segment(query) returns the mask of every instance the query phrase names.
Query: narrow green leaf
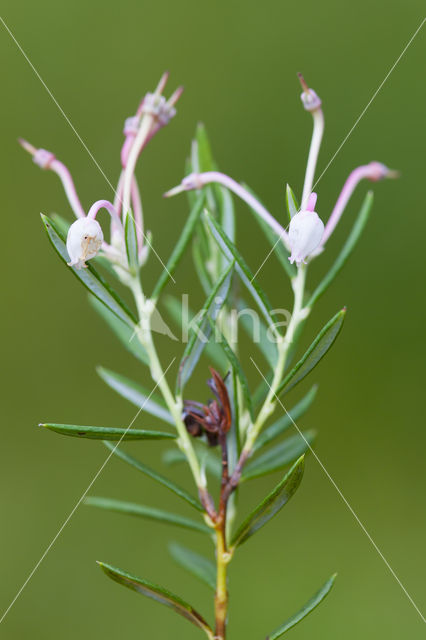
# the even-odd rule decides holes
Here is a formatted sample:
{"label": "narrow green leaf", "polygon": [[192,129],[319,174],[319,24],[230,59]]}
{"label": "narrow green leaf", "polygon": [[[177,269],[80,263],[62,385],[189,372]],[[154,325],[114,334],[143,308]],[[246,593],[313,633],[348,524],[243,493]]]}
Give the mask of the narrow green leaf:
{"label": "narrow green leaf", "polygon": [[173,542],[169,546],[170,553],[175,561],[183,568],[206,584],[208,586],[214,590],[216,589],[216,572],[215,565],[209,560],[203,556],[177,543]]}
{"label": "narrow green leaf", "polygon": [[136,224],[132,213],[130,210],[125,217],[124,229],[125,235],[125,240],[126,252],[129,268],[132,274],[136,274],[139,268]]}
{"label": "narrow green leaf", "polygon": [[290,618],[270,635],[265,640],[276,640],[293,627],[304,618],[320,604],[332,589],[337,574],[334,574],[304,606],[301,610]]}
{"label": "narrow green leaf", "polygon": [[271,372],[267,372],[266,377],[265,375],[266,380],[262,378],[254,392],[253,397],[253,406],[256,407],[260,406],[266,398],[271,386],[273,378],[273,371]]}
{"label": "narrow green leaf", "polygon": [[154,288],[152,295],[153,300],[157,300],[162,291],[174,273],[184,253],[193,234],[196,225],[202,212],[205,198],[205,194],[201,193],[197,199],[193,208],[183,228],[182,232],[168,261],[166,266]]}
{"label": "narrow green leaf", "polygon": [[289,412],[285,414],[261,433],[259,437],[257,438],[254,449],[256,451],[265,446],[281,435],[297,420],[308,410],[316,395],[317,391],[317,387],[315,384],[309,391]]}
{"label": "narrow green leaf", "polygon": [[245,285],[254,299],[265,318],[268,325],[276,326],[276,319],[274,318],[271,306],[265,294],[259,286],[245,261],[240,254],[234,244],[230,241],[217,221],[207,212],[205,212],[207,222],[212,233],[220,248],[226,257],[235,260],[236,269]]}
{"label": "narrow green leaf", "polygon": [[135,458],[129,455],[122,450],[113,445],[108,442],[104,442],[105,446],[116,456],[123,461],[135,468],[142,473],[169,489],[176,495],[184,500],[193,507],[199,511],[203,512],[203,508],[198,500],[184,490],[169,479],[156,471],[145,465]]}
{"label": "narrow green leaf", "polygon": [[242,479],[243,481],[262,476],[279,471],[291,464],[309,449],[316,435],[316,431],[310,430],[290,437],[279,443],[264,453],[248,463],[243,472]]}
{"label": "narrow green leaf", "polygon": [[[277,232],[273,230],[259,214],[253,209],[249,207],[269,243],[279,262],[290,278],[290,279],[296,276],[296,269],[294,265],[289,263],[289,257],[290,255],[285,246],[283,240]],[[248,185],[243,184],[244,188],[248,191],[261,203],[260,199]]]}
{"label": "narrow green leaf", "polygon": [[215,285],[201,310],[192,324],[189,334],[189,338],[180,364],[177,388],[178,393],[181,391],[191,376],[208,341],[212,331],[210,321],[215,321],[221,309],[227,298],[230,288],[234,264],[232,262],[223,273]]}
{"label": "narrow green leaf", "polygon": [[202,617],[194,608],[179,597],[173,594],[167,590],[155,584],[129,574],[108,564],[102,562],[98,562],[99,566],[109,578],[122,585],[128,588],[152,599],[170,608],[191,622],[196,626],[204,631],[209,639],[213,638],[213,633],[207,623]]}
{"label": "narrow green leaf", "polygon": [[231,546],[237,546],[243,543],[273,518],[290,499],[294,494],[299,486],[303,475],[304,467],[304,458],[302,455],[297,461],[271,493],[267,495],[263,501],[253,510],[237,530],[232,539]]}
{"label": "narrow green leaf", "polygon": [[[165,295],[163,299],[163,303],[171,317],[183,334],[195,317],[195,314],[191,308],[185,304],[185,312],[183,309],[183,300],[182,302],[178,299],[170,295]],[[209,342],[205,344],[204,349],[210,360],[219,370],[224,370],[227,365],[227,360],[222,351],[222,350],[216,348],[215,344]],[[210,286],[209,293],[211,290]]]}
{"label": "narrow green leaf", "polygon": [[336,314],[328,322],[320,331],[303,356],[285,377],[277,391],[277,396],[285,391],[286,393],[310,373],[324,356],[333,344],[342,327],[346,313],[346,309],[344,308]]}
{"label": "narrow green leaf", "polygon": [[[107,307],[133,330],[134,326],[137,322],[136,318],[124,302],[120,299],[118,295],[107,283],[93,267],[89,262],[86,269],[77,269],[74,267],[67,267],[94,296]],[[41,213],[42,221],[50,241],[55,250],[63,262],[67,264],[69,258],[65,243],[54,223],[46,216]]]}
{"label": "narrow green leaf", "polygon": [[84,438],[102,440],[118,441],[123,440],[147,440],[170,439],[175,439],[177,435],[170,433],[166,433],[158,431],[135,429],[101,427],[73,425],[50,423],[43,423],[38,425],[63,435]]}
{"label": "narrow green leaf", "polygon": [[195,270],[198,277],[201,285],[206,295],[209,293],[212,287],[212,282],[208,271],[206,265],[206,259],[202,256],[201,244],[199,236],[198,236],[193,239],[192,248],[192,255],[195,267]]}
{"label": "narrow green leaf", "polygon": [[294,193],[290,186],[287,183],[286,188],[286,204],[289,220],[299,211],[299,205],[296,198]]}
{"label": "narrow green leaf", "polygon": [[139,360],[145,364],[149,364],[149,359],[146,351],[138,339],[135,333],[136,326],[132,329],[129,325],[120,320],[113,312],[98,300],[97,298],[90,296],[89,301],[95,310],[104,320],[109,327],[118,338],[122,345],[133,355]]}
{"label": "narrow green leaf", "polygon": [[206,129],[203,123],[198,123],[196,130],[196,136],[195,138],[197,146],[198,162],[198,167],[193,169],[201,172],[212,171],[217,167],[214,161],[210,143],[208,138]]}
{"label": "narrow green leaf", "polygon": [[253,408],[250,390],[246,376],[239,360],[223,333],[210,320],[212,330],[215,334],[216,342],[223,351],[231,366],[235,371],[240,382],[245,402],[251,418],[253,418]]}
{"label": "narrow green leaf", "polygon": [[269,339],[267,328],[260,318],[259,315],[249,308],[247,304],[244,300],[240,299],[237,304],[238,308],[238,319],[244,329],[250,338],[259,348],[261,352],[272,369],[275,369],[278,354],[277,351],[276,343]]}
{"label": "narrow green leaf", "polygon": [[93,496],[85,497],[85,504],[105,510],[125,514],[174,525],[180,527],[193,530],[204,533],[211,534],[211,529],[202,523],[177,514],[144,505],[107,498]]}
{"label": "narrow green leaf", "polygon": [[326,275],[315,290],[306,306],[311,307],[325,291],[342,269],[356,245],[362,233],[370,214],[373,202],[373,194],[370,190],[367,194],[364,200],[354,225],[343,247],[336,260]]}
{"label": "narrow green leaf", "polygon": [[[212,451],[206,448],[201,451],[201,447],[197,447],[197,455],[200,460],[202,466],[216,478],[220,478],[222,471],[221,461],[218,459]],[[168,466],[185,462],[187,462],[187,459],[184,453],[178,449],[175,448],[166,450],[163,454],[163,462]]]}
{"label": "narrow green leaf", "polygon": [[52,214],[51,215],[51,219],[54,223],[59,234],[64,238],[66,238],[68,233],[69,228],[72,224],[66,219],[59,214],[55,213],[54,213]]}
{"label": "narrow green leaf", "polygon": [[[232,474],[237,464],[241,452],[240,429],[240,417],[239,394],[239,389],[238,378],[234,367],[232,370],[232,374],[225,379],[225,382],[230,400],[232,420],[230,430],[227,436],[227,443],[228,461],[229,473]],[[232,495],[234,496],[238,488],[237,488]]]}
{"label": "narrow green leaf", "polygon": [[224,188],[220,188],[221,204],[221,224],[224,231],[227,236],[231,241],[231,242],[235,242],[235,213],[233,201],[230,191]]}
{"label": "narrow green leaf", "polygon": [[140,385],[124,376],[116,373],[103,367],[98,367],[97,372],[107,385],[133,404],[147,413],[159,418],[169,424],[175,425],[174,420],[160,398]]}

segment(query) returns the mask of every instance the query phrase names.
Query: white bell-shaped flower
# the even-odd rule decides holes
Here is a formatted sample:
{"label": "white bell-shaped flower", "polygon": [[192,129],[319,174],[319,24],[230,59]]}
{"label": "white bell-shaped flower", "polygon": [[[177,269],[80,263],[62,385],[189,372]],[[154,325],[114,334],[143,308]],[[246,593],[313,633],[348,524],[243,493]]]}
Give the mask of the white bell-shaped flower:
{"label": "white bell-shaped flower", "polygon": [[306,263],[306,258],[320,245],[324,231],[324,225],[316,212],[308,210],[304,210],[299,212],[292,217],[289,228],[289,241],[291,249],[290,264],[295,262],[298,266],[302,263]]}
{"label": "white bell-shaped flower", "polygon": [[101,247],[103,240],[103,232],[98,222],[94,219],[84,217],[76,220],[70,227],[68,233],[66,246],[70,259],[69,266],[73,266],[77,269],[86,267],[86,260],[93,258],[97,255]]}

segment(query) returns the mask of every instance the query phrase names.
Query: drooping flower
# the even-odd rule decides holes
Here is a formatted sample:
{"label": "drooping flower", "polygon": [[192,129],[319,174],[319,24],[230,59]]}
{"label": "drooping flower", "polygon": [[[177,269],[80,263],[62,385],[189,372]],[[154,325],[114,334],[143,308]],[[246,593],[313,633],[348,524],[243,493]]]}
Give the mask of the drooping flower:
{"label": "drooping flower", "polygon": [[[164,73],[154,92],[147,93],[139,104],[136,114],[126,120],[124,128],[125,141],[121,151],[122,170],[115,193],[114,203],[101,199],[93,204],[87,215],[78,196],[76,188],[70,172],[66,166],[51,152],[42,148],[38,149],[24,139],[18,139],[21,146],[32,155],[34,161],[40,168],[53,171],[60,178],[70,205],[76,217],[83,222],[79,225],[73,224],[69,230],[67,244],[70,260],[70,266],[81,268],[86,266],[85,261],[96,256],[102,248],[102,253],[112,264],[120,279],[124,281],[128,276],[128,265],[123,228],[127,216],[131,213],[135,222],[138,252],[138,263],[141,267],[147,259],[150,234],[144,232],[141,197],[135,175],[136,162],[142,150],[158,131],[164,127],[176,114],[175,106],[184,89],[180,86],[167,100],[162,94],[168,78],[168,73]],[[103,233],[95,218],[99,208],[106,208],[111,216],[110,244],[103,240]]]}
{"label": "drooping flower", "polygon": [[68,265],[79,269],[87,267],[86,261],[95,257],[101,248],[103,241],[103,232],[98,222],[94,219],[86,217],[77,219],[69,228],[67,239],[66,246],[70,259]]}
{"label": "drooping flower", "polygon": [[298,267],[301,263],[306,263],[306,258],[313,253],[321,243],[324,232],[324,225],[322,221],[314,210],[317,197],[315,193],[311,193],[306,209],[298,212],[292,217],[289,228],[289,241],[291,249],[291,255],[289,258],[290,264],[296,262]]}

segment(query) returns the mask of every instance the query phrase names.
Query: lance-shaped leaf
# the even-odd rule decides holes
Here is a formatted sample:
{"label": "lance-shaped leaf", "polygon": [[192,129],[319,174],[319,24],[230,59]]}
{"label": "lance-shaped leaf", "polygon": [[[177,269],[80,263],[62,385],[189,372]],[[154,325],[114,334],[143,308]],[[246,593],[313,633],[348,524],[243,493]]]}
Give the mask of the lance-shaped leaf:
{"label": "lance-shaped leaf", "polygon": [[144,411],[170,424],[175,425],[173,418],[159,397],[153,394],[137,383],[122,375],[102,367],[98,367],[97,372],[107,385],[133,404]]}
{"label": "lance-shaped leaf", "polygon": [[[133,330],[137,320],[125,303],[121,300],[117,293],[113,290],[93,267],[89,262],[86,269],[77,269],[74,267],[67,267],[90,292],[93,295]],[[43,224],[52,245],[62,261],[66,264],[69,260],[68,254],[64,240],[56,228],[54,222],[41,213]]]}
{"label": "lance-shaped leaf", "polygon": [[84,501],[87,505],[114,512],[139,517],[146,519],[174,525],[180,527],[193,530],[204,533],[211,534],[211,529],[202,523],[171,512],[144,505],[107,498],[92,496],[88,496]]}
{"label": "lance-shaped leaf", "polygon": [[170,553],[174,560],[183,568],[190,573],[195,576],[215,591],[216,585],[216,570],[215,565],[211,561],[200,554],[193,551],[177,543],[173,542],[169,546]]}
{"label": "lance-shaped leaf", "polygon": [[325,291],[344,266],[350,255],[354,249],[362,233],[370,214],[373,202],[373,192],[368,192],[364,200],[354,225],[342,249],[334,263],[326,275],[315,290],[306,306],[311,307]]}
{"label": "lance-shaped leaf", "polygon": [[271,493],[267,495],[264,499],[250,514],[238,529],[232,538],[231,545],[233,547],[240,545],[255,533],[272,519],[290,499],[294,494],[299,486],[303,475],[304,467],[304,458],[302,455],[297,461]]}
{"label": "lance-shaped leaf", "polygon": [[213,171],[217,168],[213,156],[210,143],[204,123],[198,123],[196,130],[196,137],[195,137],[197,157],[193,170],[199,172]]}
{"label": "lance-shaped leaf", "polygon": [[205,197],[205,193],[200,193],[184,226],[182,232],[168,261],[166,267],[162,273],[156,285],[152,294],[152,297],[155,301],[159,296],[166,285],[173,275],[186,249],[193,234],[196,225],[198,221],[203,208]]}
{"label": "lance-shaped leaf", "polygon": [[149,364],[149,359],[146,351],[138,339],[135,332],[136,326],[133,329],[127,324],[122,321],[103,304],[97,299],[90,295],[89,299],[90,303],[99,315],[104,319],[106,323],[126,349],[139,360],[145,364]]}
{"label": "lance-shaped leaf", "polygon": [[221,224],[224,231],[228,238],[233,242],[235,242],[235,214],[233,200],[229,190],[224,188],[220,188],[221,206]]}
{"label": "lance-shaped leaf", "polygon": [[256,451],[265,446],[281,435],[297,420],[308,410],[316,395],[317,387],[315,384],[306,395],[292,408],[280,418],[261,433],[255,443],[254,450]]}
{"label": "lance-shaped leaf", "polygon": [[249,308],[247,304],[244,300],[240,299],[237,304],[238,308],[238,320],[250,338],[258,347],[263,354],[266,360],[272,369],[275,369],[277,358],[277,350],[276,343],[271,340],[267,328],[259,316],[254,310]]}
{"label": "lance-shaped leaf", "polygon": [[286,204],[289,220],[299,211],[299,205],[296,198],[294,193],[290,186],[287,183],[286,188]]}
{"label": "lance-shaped leaf", "polygon": [[63,238],[66,238],[71,224],[70,222],[59,214],[55,213],[51,213],[51,219],[54,223],[57,231]]}
{"label": "lance-shaped leaf", "polygon": [[234,264],[232,262],[223,273],[217,282],[206,301],[202,309],[191,324],[188,341],[180,364],[177,385],[177,393],[181,391],[191,376],[207,343],[208,343],[212,330],[210,322],[215,322],[221,309],[227,298],[230,288]]}
{"label": "lance-shaped leaf", "polygon": [[125,217],[124,232],[125,230],[125,240],[126,252],[129,268],[132,274],[137,274],[139,268],[138,257],[138,246],[137,239],[136,224],[132,212],[129,211]]}
{"label": "lance-shaped leaf", "polygon": [[167,590],[155,584],[129,574],[108,564],[101,562],[97,562],[107,576],[116,582],[128,588],[152,599],[170,608],[185,618],[204,631],[210,640],[213,638],[213,633],[206,621],[202,617],[194,608],[179,597],[173,594]]}
{"label": "lance-shaped leaf", "polygon": [[249,462],[243,471],[242,478],[243,481],[257,477],[263,476],[283,469],[296,460],[309,449],[316,435],[315,431],[311,430],[290,437],[276,445],[255,459]]}
{"label": "lance-shaped leaf", "polygon": [[267,372],[265,378],[267,379],[262,378],[258,385],[253,394],[253,406],[258,407],[264,402],[270,389],[272,383],[273,377],[273,372]]}
{"label": "lance-shaped leaf", "polygon": [[266,320],[268,326],[276,326],[276,321],[270,303],[266,295],[256,281],[247,264],[235,246],[226,235],[218,222],[207,212],[205,212],[206,219],[212,234],[221,250],[227,258],[235,260],[236,269],[240,277],[255,301]]}
{"label": "lance-shaped leaf", "polygon": [[168,478],[140,462],[140,461],[108,442],[105,442],[106,447],[116,456],[139,471],[167,488],[176,495],[184,500],[193,507],[199,511],[203,512],[203,508],[198,500]]}
{"label": "lance-shaped leaf", "polygon": [[38,425],[60,434],[75,437],[90,439],[115,441],[128,440],[149,440],[172,439],[176,438],[175,434],[151,430],[145,430],[129,428],[116,428],[92,426],[86,426],[62,424],[50,423],[43,423]]}
{"label": "lance-shaped leaf", "polygon": [[[276,256],[281,265],[291,279],[296,276],[296,269],[294,265],[290,264],[289,259],[290,255],[285,246],[281,235],[271,228],[261,216],[253,209],[249,207],[265,236],[272,248],[269,255],[273,252]],[[248,185],[243,184],[244,188],[260,202],[260,199]]]}
{"label": "lance-shaped leaf", "polygon": [[[201,244],[199,236],[198,236],[193,239],[192,246],[192,255],[195,267],[196,274],[204,291],[205,294],[208,295],[212,287],[211,277],[208,271],[206,264],[206,259],[202,253]],[[192,192],[189,190],[188,194]]]}
{"label": "lance-shaped leaf", "polygon": [[218,342],[217,343],[223,351],[233,370],[235,371],[240,382],[243,395],[246,405],[251,417],[253,418],[253,409],[250,390],[246,376],[239,360],[226,338],[219,328],[214,326],[212,322],[210,321],[212,328],[212,332],[215,332],[215,337]]}
{"label": "lance-shaped leaf", "polygon": [[[193,320],[196,314],[194,312],[187,304],[187,300],[184,302],[173,296],[169,295],[165,295],[163,299],[163,303],[172,318],[183,334],[188,330],[188,326]],[[227,365],[227,360],[221,349],[216,348],[215,344],[209,341],[204,347],[206,355],[208,356],[212,363],[216,365],[219,370],[224,370]],[[211,286],[208,287],[209,294],[211,290]]]}
{"label": "lance-shaped leaf", "polygon": [[346,313],[346,309],[344,308],[332,317],[328,322],[321,330],[303,356],[285,377],[277,391],[277,396],[284,392],[288,392],[299,382],[309,374],[324,356],[333,344],[342,327]]}
{"label": "lance-shaped leaf", "polygon": [[[235,369],[232,369],[231,375],[226,377],[225,382],[227,388],[230,401],[232,418],[230,431],[228,432],[226,441],[227,445],[228,459],[228,466],[229,472],[231,475],[236,466],[240,456],[241,451],[240,428],[239,388],[238,379]],[[235,497],[238,488],[237,487],[232,495]]]}
{"label": "lance-shaped leaf", "polygon": [[301,610],[291,617],[283,624],[271,634],[265,640],[276,640],[293,627],[304,618],[320,604],[329,593],[332,588],[337,574],[334,574],[304,606]]}

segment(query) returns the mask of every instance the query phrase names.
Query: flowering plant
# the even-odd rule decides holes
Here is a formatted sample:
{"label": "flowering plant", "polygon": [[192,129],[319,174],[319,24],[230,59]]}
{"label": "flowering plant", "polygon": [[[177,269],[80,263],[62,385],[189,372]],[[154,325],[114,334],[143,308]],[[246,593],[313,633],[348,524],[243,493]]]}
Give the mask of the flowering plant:
{"label": "flowering plant", "polygon": [[[185,569],[214,589],[214,625],[210,625],[193,607],[164,588],[105,563],[98,564],[110,578],[173,609],[201,629],[210,640],[225,640],[228,612],[228,566],[240,546],[264,526],[283,508],[301,484],[306,451],[312,450],[313,431],[301,432],[295,422],[308,410],[317,392],[314,385],[289,412],[280,400],[312,371],[331,347],[342,327],[347,310],[341,308],[320,330],[305,353],[297,355],[297,341],[315,304],[343,267],[354,248],[368,219],[373,199],[371,192],[367,193],[354,226],[330,270],[309,296],[305,291],[308,268],[324,250],[357,184],[365,178],[373,182],[394,174],[377,161],[355,169],[348,178],[325,225],[315,210],[317,198],[312,186],[325,123],[320,98],[301,78],[303,107],[313,115],[313,130],[300,206],[290,186],[285,194],[290,225],[286,229],[246,186],[217,171],[204,128],[199,125],[191,150],[187,176],[166,197],[187,191],[191,210],[171,255],[150,295],[143,289],[141,272],[153,248],[150,234],[145,232],[139,188],[135,175],[136,162],[145,145],[173,118],[181,88],[167,100],[163,96],[167,77],[165,73],[155,91],[145,95],[134,116],[126,120],[121,155],[122,168],[114,202],[97,200],[85,214],[69,170],[51,153],[20,141],[41,168],[54,171],[60,178],[76,220],[70,225],[58,216],[41,216],[47,235],[59,257],[90,292],[92,303],[121,342],[146,368],[155,385],[151,391],[117,373],[102,368],[98,371],[108,386],[139,407],[136,417],[127,428],[71,425],[46,423],[41,426],[64,435],[101,440],[113,455],[165,487],[195,510],[193,519],[145,505],[92,496],[85,499],[91,506],[175,525],[202,533],[214,543],[214,561],[178,544],[170,545],[171,556]],[[174,390],[167,379],[173,360],[165,370],[160,361],[154,339],[155,331],[166,332],[158,308],[162,293],[191,245],[196,272],[207,297],[205,303],[189,324]],[[235,217],[232,194],[244,201],[259,223],[280,266],[282,278],[290,278],[293,295],[292,311],[279,320],[280,310],[274,309],[236,245]],[[194,480],[197,496],[189,493],[164,475],[120,448],[122,441],[161,440],[176,445],[164,452],[164,463],[186,462]],[[284,474],[261,503],[240,518],[237,501],[238,492],[255,479],[277,472]],[[264,375],[251,355],[251,368],[261,375],[261,385],[252,393],[246,368],[242,365],[237,332],[242,326],[269,367]],[[301,610],[267,636],[271,640],[279,638],[315,608],[327,595],[335,582],[333,574]],[[187,384],[205,356],[210,366],[208,385],[213,397],[207,403],[187,397]],[[163,421],[165,430],[132,428],[134,421],[141,411]],[[111,217],[109,244],[106,240],[96,216],[104,207]],[[134,309],[129,308],[109,282],[113,280],[133,293]],[[182,321],[183,311],[177,300],[169,299],[169,312]],[[237,284],[242,284],[254,303],[249,308]],[[286,436],[290,426],[296,427],[297,434]],[[101,276],[94,263],[107,274]]]}

